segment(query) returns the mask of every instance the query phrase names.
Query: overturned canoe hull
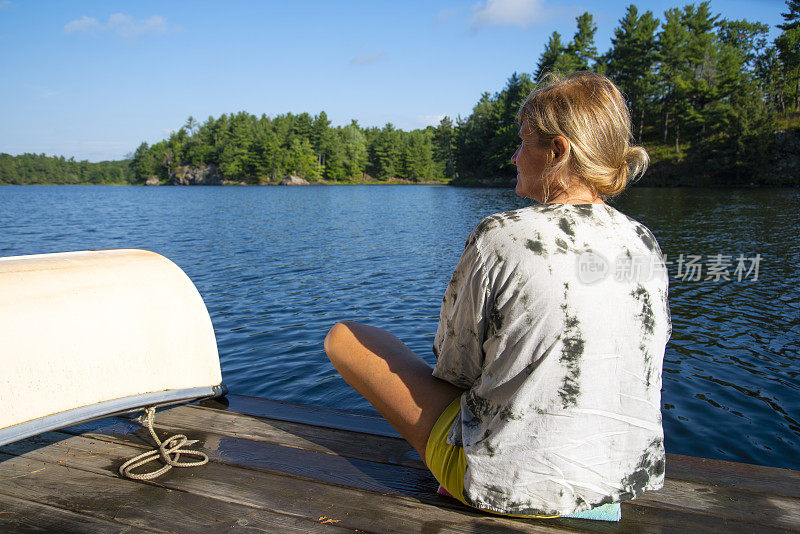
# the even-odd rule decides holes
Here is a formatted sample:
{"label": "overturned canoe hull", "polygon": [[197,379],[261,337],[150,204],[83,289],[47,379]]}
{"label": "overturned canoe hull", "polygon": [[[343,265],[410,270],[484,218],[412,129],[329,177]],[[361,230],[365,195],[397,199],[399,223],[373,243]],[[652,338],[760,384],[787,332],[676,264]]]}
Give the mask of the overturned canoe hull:
{"label": "overturned canoe hull", "polygon": [[79,423],[138,410],[147,406],[161,406],[219,396],[227,393],[223,384],[218,386],[191,388],[140,394],[122,398],[105,401],[57,413],[11,426],[0,430],[0,446],[35,435]]}
{"label": "overturned canoe hull", "polygon": [[150,405],[168,404],[224,394],[218,352],[210,317],[199,293],[187,275],[171,261],[150,251],[126,249],[120,250],[89,251],[0,258],[0,406],[0,445],[53,429]]}

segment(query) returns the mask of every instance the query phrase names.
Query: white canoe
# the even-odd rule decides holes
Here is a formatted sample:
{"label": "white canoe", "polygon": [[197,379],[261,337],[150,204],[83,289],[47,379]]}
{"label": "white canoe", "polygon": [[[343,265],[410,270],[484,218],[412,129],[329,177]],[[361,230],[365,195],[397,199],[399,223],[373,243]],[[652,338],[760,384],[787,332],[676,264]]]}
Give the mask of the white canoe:
{"label": "white canoe", "polygon": [[201,296],[187,275],[166,257],[145,250],[123,249],[61,253],[0,258],[0,445],[60,427],[153,405],[168,404],[224,394],[217,346],[210,317]]}

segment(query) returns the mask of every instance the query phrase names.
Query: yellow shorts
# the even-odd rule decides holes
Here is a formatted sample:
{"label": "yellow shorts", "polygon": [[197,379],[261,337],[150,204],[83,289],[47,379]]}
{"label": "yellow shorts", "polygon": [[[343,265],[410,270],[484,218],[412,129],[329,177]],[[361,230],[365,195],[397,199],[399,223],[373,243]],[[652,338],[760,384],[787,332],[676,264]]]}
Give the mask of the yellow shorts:
{"label": "yellow shorts", "polygon": [[[466,462],[463,448],[453,446],[447,443],[447,437],[454,421],[460,416],[460,405],[461,397],[459,396],[446,408],[436,422],[429,437],[426,447],[426,464],[439,483],[456,499],[468,506],[463,496]],[[554,515],[530,515],[508,514],[481,509],[482,511],[505,516],[531,518],[556,518],[562,516]]]}

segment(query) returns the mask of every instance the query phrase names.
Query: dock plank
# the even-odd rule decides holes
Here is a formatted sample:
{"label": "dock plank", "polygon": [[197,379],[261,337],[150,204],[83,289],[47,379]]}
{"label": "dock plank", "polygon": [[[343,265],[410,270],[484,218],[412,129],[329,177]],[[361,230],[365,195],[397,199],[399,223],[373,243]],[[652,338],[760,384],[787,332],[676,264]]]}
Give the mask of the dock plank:
{"label": "dock plank", "polygon": [[[93,506],[106,508],[102,495],[107,490],[112,493],[111,502],[119,505],[121,492],[125,492],[132,486],[140,488],[146,495],[131,498],[149,513],[158,500],[147,497],[147,493],[156,490],[175,490],[166,494],[204,496],[209,498],[201,518],[216,512],[214,501],[228,502],[310,520],[312,529],[322,516],[338,523],[321,525],[370,532],[523,532],[544,533],[581,531],[568,526],[552,527],[520,520],[486,516],[428,505],[398,494],[378,494],[251,469],[246,469],[214,462],[195,469],[174,469],[155,483],[123,480],[116,477],[116,465],[122,463],[122,458],[140,453],[142,449],[131,444],[110,443],[54,431],[1,447],[0,456],[17,455],[0,461],[0,476],[15,476],[20,473],[29,473],[26,477],[15,478],[15,483],[7,487],[0,486],[0,493],[17,492],[14,496],[24,495],[35,487],[58,507],[76,507],[83,513]],[[60,493],[55,486],[62,477],[68,484]],[[110,479],[103,484],[98,484],[97,475]],[[184,504],[172,503],[177,510],[184,509]],[[72,478],[61,472],[65,469],[71,471]],[[53,479],[43,479],[48,472]],[[188,525],[179,531],[189,531]]]}
{"label": "dock plank", "polygon": [[[64,523],[53,531],[85,531],[90,531],[127,532],[132,526],[136,531],[169,532],[193,532],[214,534],[234,528],[238,531],[255,533],[294,532],[307,532],[316,526],[310,519],[282,515],[163,487],[157,484],[144,484],[119,478],[109,469],[85,470],[77,459],[91,459],[93,464],[111,466],[109,455],[118,449],[106,443],[69,443],[59,440],[56,447],[35,447],[22,456],[7,456],[7,446],[0,449],[0,504],[5,499],[30,502],[29,510],[18,505],[25,514],[51,511],[54,517],[65,517]],[[7,532],[24,528],[18,515],[0,514],[0,531]],[[34,525],[48,526],[49,522],[33,518]],[[335,526],[331,532],[353,532]],[[30,443],[18,442],[24,447]]]}
{"label": "dock plank", "polygon": [[667,454],[666,473],[667,477],[678,480],[695,481],[709,484],[736,488],[759,492],[773,493],[800,499],[800,472],[792,470],[756,465],[693,457],[675,454]]}
{"label": "dock plank", "polygon": [[110,533],[121,534],[139,532],[159,532],[139,527],[133,527],[45,505],[25,499],[18,498],[0,494],[0,531],[5,533],[22,532],[48,532],[95,533],[101,534]]}
{"label": "dock plank", "polygon": [[383,463],[387,463],[428,470],[414,448],[403,439],[365,433],[343,432],[341,430],[207,409],[196,406],[185,405],[158,412],[157,419],[161,427],[188,430],[208,430],[223,435],[279,445],[373,461]]}
{"label": "dock plank", "polygon": [[[158,413],[158,423],[164,428],[193,431],[207,429],[222,435],[333,454],[384,463],[388,463],[427,470],[416,451],[403,439],[360,433],[356,434],[351,430],[344,432],[338,429],[295,423],[255,416],[234,413],[184,404]],[[667,459],[667,478],[762,492],[774,493],[800,499],[800,472],[776,468],[668,454]],[[364,427],[364,418],[360,418],[359,426]]]}
{"label": "dock plank", "polygon": [[230,394],[223,397],[201,401],[197,404],[203,407],[291,422],[389,437],[401,438],[400,434],[380,416],[366,413],[342,410],[332,408],[294,403],[241,395]]}
{"label": "dock plank", "polygon": [[[209,453],[215,460],[242,467],[260,468],[280,473],[287,473],[368,491],[398,492],[430,503],[436,482],[429,473],[398,466],[375,465],[375,463],[293,449],[282,449],[271,444],[251,442],[230,437],[224,444],[224,454],[216,455],[211,447]],[[725,520],[786,529],[796,528],[800,521],[800,501],[776,495],[741,490],[737,488],[709,485],[668,479],[664,488],[656,492],[649,492],[635,501],[637,506],[692,512]],[[110,435],[104,433],[101,424],[94,435],[108,439],[129,439],[130,435]],[[195,431],[206,440],[213,435]],[[132,423],[127,431],[132,432],[135,427]],[[160,432],[167,430],[157,424]]]}
{"label": "dock plank", "polygon": [[[417,499],[424,499],[434,495],[439,484],[428,470],[353,458],[343,455],[296,448],[238,438],[195,429],[191,431],[190,439],[199,439],[205,453],[214,461],[231,465],[283,474],[380,493],[401,493]],[[125,443],[134,440],[140,444],[150,443],[149,434],[136,423],[111,419],[97,421],[64,429],[65,432],[92,437],[101,440]],[[163,438],[177,432],[190,432],[184,429],[162,426],[158,415],[155,428],[159,436]]]}
{"label": "dock plank", "polygon": [[[666,457],[666,478],[742,489],[759,492],[769,492],[800,499],[800,471],[700,458],[668,453]],[[364,433],[403,440],[380,415],[358,413],[351,419],[347,411],[324,407],[314,406],[303,412],[304,405],[238,395],[229,395],[222,399],[211,399],[199,402],[197,406],[213,410],[236,413],[269,420],[286,421],[300,412],[303,423],[327,429]]]}
{"label": "dock plank", "polygon": [[[300,529],[296,530],[280,524],[270,523],[266,528],[255,530],[251,522],[258,523],[259,515],[253,512],[241,514],[235,525],[227,524],[221,520],[217,503],[203,511],[196,521],[205,519],[213,526],[212,530],[226,531],[232,528],[243,531],[291,532],[295,531],[312,532],[357,532],[458,532],[493,533],[532,532],[536,533],[581,532],[613,533],[636,532],[715,533],[725,529],[728,533],[752,532],[752,526],[722,521],[716,518],[697,517],[690,514],[658,510],[626,509],[626,520],[621,524],[591,522],[576,520],[558,520],[574,524],[574,529],[548,525],[546,520],[537,525],[518,524],[515,529],[505,525],[477,524],[469,522],[458,525],[448,524],[449,514],[441,512],[424,522],[406,521],[395,522],[393,517],[389,517],[389,524],[374,515],[386,511],[369,496],[359,498],[361,517],[353,517],[346,507],[331,504],[326,507],[316,519],[318,524],[309,525],[307,530],[302,530],[304,521],[300,522]],[[57,480],[68,480],[76,482],[55,489],[58,484],[43,483],[32,477],[27,488],[35,492],[39,499],[57,500],[65,497],[69,500],[74,491],[83,491],[94,507],[102,509],[103,496],[105,484],[98,484],[96,480],[90,480],[88,485],[77,467],[61,466],[62,472],[53,471]],[[134,498],[127,502],[147,513],[145,519],[152,523],[152,502]],[[185,523],[178,517],[179,529],[169,522],[160,525],[173,528],[161,531],[191,532],[193,523]],[[123,525],[117,525],[117,530],[86,529],[77,528],[76,532],[127,532]],[[12,531],[13,522],[0,520],[0,527],[5,532]],[[786,531],[769,528],[759,528],[759,533],[772,534]],[[337,526],[341,523],[327,523],[323,521],[342,522],[336,517],[344,517],[350,528]],[[416,514],[418,510],[401,508],[398,514]],[[86,516],[84,522],[90,526],[99,523],[96,519]],[[155,487],[152,483],[132,483],[128,484]],[[33,517],[34,525],[48,525],[46,521],[40,522]],[[142,518],[138,518],[137,531],[142,530]],[[95,494],[86,493],[86,487],[94,489]],[[35,466],[28,463],[22,467],[29,469]],[[56,508],[50,508],[60,515],[63,511]],[[208,510],[213,510],[213,517],[209,517]],[[174,507],[178,503],[172,502],[166,503]],[[64,469],[70,469],[69,474],[63,472]],[[349,495],[337,495],[340,499]],[[160,516],[157,509],[153,515]],[[0,503],[4,497],[0,494]]]}
{"label": "dock plank", "polygon": [[[692,532],[717,532],[723,524],[729,532],[752,532],[752,526],[684,513],[660,510],[630,511],[623,523],[617,524],[564,519],[534,521],[497,519],[476,514],[480,520],[472,520],[469,513],[459,513],[443,509],[426,510],[426,507],[398,497],[361,494],[318,485],[314,488],[303,487],[302,481],[278,478],[277,484],[269,484],[269,478],[253,470],[250,476],[244,477],[237,475],[230,477],[220,473],[212,473],[207,482],[215,498],[234,499],[241,497],[242,493],[230,494],[226,488],[247,484],[294,507],[286,512],[299,512],[318,509],[319,517],[310,516],[311,520],[330,519],[360,531],[383,532],[565,532],[686,532],[690,526]],[[27,453],[39,455],[53,462],[65,462],[72,471],[87,469],[103,471],[102,466],[108,463],[108,458],[100,457],[120,452],[101,442],[76,440],[59,440],[43,447],[43,441]],[[183,492],[197,490],[196,476],[210,466],[204,466],[196,475],[174,470],[163,481],[163,486],[180,488]],[[76,488],[104,488],[95,481],[90,484],[78,483]],[[133,499],[145,510],[150,510],[151,502]],[[152,488],[153,484],[121,481],[126,484]],[[48,485],[32,480],[31,485],[39,490]],[[783,531],[764,527],[760,532],[770,533]],[[64,488],[68,497],[74,492],[71,488]],[[56,491],[52,498],[60,498],[61,493]],[[97,496],[90,496],[91,502],[96,503]],[[462,523],[452,524],[454,517]],[[23,467],[30,470],[32,466],[28,464]],[[99,454],[87,454],[96,450]],[[214,510],[213,505],[206,510]]]}
{"label": "dock plank", "polygon": [[[179,432],[203,440],[197,445],[210,455],[212,463],[195,469],[174,469],[153,484],[120,479],[115,470],[126,459],[149,447],[149,437],[139,424],[127,418],[108,418],[41,435],[0,448],[0,480],[0,507],[6,500],[19,507],[26,499],[33,508],[52,509],[57,514],[109,523],[111,528],[209,532],[232,529],[259,532],[500,532],[580,532],[613,533],[654,532],[800,532],[800,503],[797,480],[800,472],[668,455],[666,488],[622,504],[623,519],[617,523],[573,519],[525,520],[481,513],[435,494],[436,482],[413,451],[381,417],[234,395],[230,402],[209,401],[193,406],[176,406],[156,414],[158,434]],[[111,514],[108,499],[119,494],[140,508],[134,513],[124,507]],[[179,510],[177,520],[160,524],[168,509]],[[0,513],[0,531],[7,525]]]}

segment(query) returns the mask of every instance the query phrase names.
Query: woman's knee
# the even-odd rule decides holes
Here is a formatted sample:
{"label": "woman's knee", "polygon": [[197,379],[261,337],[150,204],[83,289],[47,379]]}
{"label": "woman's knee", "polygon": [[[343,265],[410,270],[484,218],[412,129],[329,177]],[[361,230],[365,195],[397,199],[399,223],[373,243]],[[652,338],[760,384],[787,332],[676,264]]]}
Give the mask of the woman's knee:
{"label": "woman's knee", "polygon": [[352,327],[358,323],[347,321],[343,321],[335,324],[328,332],[324,340],[323,346],[326,353],[330,360],[336,359],[342,353],[342,348],[353,343],[355,338],[353,334]]}

